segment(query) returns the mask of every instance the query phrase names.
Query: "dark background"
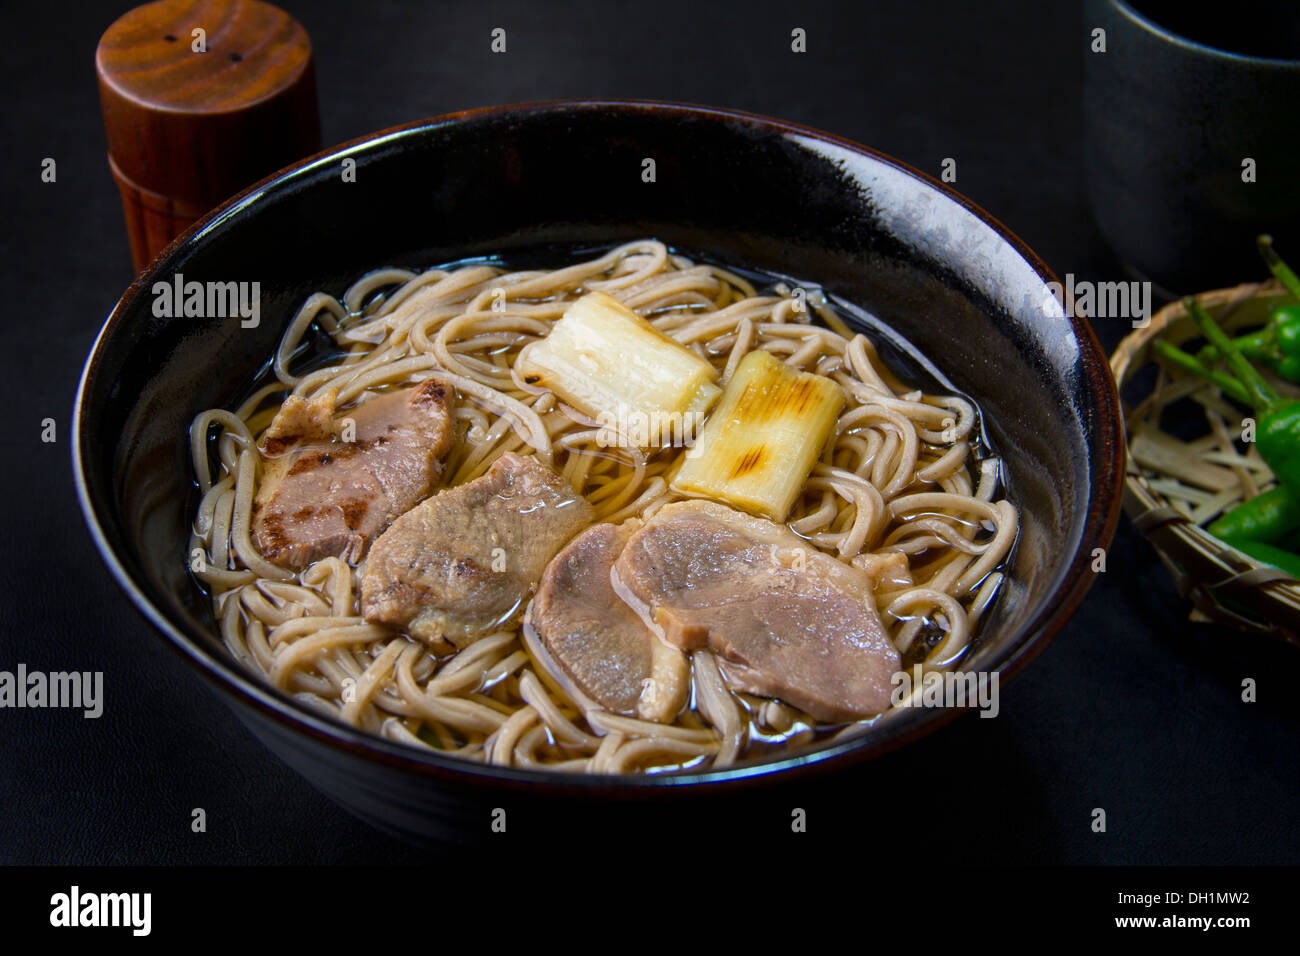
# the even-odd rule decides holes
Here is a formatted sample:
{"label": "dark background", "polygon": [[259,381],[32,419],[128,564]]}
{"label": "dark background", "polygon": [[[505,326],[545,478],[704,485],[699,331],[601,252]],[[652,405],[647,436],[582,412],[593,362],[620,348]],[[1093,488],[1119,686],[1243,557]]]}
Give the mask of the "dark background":
{"label": "dark background", "polygon": [[[8,337],[0,386],[5,458],[0,473],[0,669],[104,671],[104,715],[91,721],[72,711],[0,710],[0,863],[415,863],[431,856],[380,834],[337,808],[262,748],[133,610],[92,548],[74,495],[68,430],[75,385],[96,331],[133,276],[117,192],[107,168],[93,63],[97,37],[130,3],[27,4],[7,12],[0,186]],[[944,157],[957,160],[957,188],[1019,235],[1059,275],[1101,281],[1128,279],[1095,232],[1082,195],[1080,91],[1088,32],[1072,2],[895,2],[719,6],[675,1],[636,4],[284,2],[313,38],[325,145],[421,117],[477,106],[547,98],[642,97],[738,108],[815,126],[883,151],[937,177]],[[791,806],[807,809],[809,842],[877,875],[896,862],[1242,864],[1300,862],[1300,803],[1295,696],[1300,660],[1297,650],[1188,621],[1155,553],[1123,522],[1098,581],[1077,614],[1026,672],[1004,688],[998,719],[967,717],[894,755],[827,779],[734,799],[747,824],[745,857],[788,835]],[[1100,319],[1095,332],[1109,351],[1129,328],[1126,320]],[[507,54],[489,53],[489,32],[507,29]],[[790,53],[790,30],[807,30],[808,53]],[[39,180],[44,157],[57,159],[57,183]],[[56,419],[58,442],[41,442],[41,420]],[[207,811],[207,833],[189,830],[194,807]],[[1241,681],[1258,681],[1258,703],[1241,701]],[[1092,832],[1092,809],[1106,809],[1107,832]]]}

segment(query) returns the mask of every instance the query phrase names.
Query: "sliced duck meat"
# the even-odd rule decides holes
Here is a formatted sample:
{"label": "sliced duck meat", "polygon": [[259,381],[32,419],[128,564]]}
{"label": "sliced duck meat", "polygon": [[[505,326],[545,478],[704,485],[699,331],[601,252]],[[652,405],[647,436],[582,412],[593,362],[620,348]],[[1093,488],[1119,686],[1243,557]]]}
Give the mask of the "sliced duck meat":
{"label": "sliced duck meat", "polygon": [[332,391],[306,401],[295,395],[286,400],[265,434],[262,445],[263,477],[254,500],[252,530],[256,545],[265,559],[295,570],[332,555],[354,563],[360,560],[371,541],[395,518],[427,496],[436,483],[453,435],[451,387],[433,378],[414,387],[383,393],[354,407],[335,412]]}
{"label": "sliced duck meat", "polygon": [[481,477],[437,493],[397,519],[373,545],[362,578],[361,608],[365,620],[399,626],[412,636],[436,643],[444,640],[460,648],[515,619],[552,557],[594,519],[594,509],[558,474],[533,458],[506,452]]}
{"label": "sliced duck meat", "polygon": [[861,570],[815,550],[786,527],[711,502],[689,501],[665,505],[629,540],[614,565],[612,581],[617,593],[666,641],[685,650],[706,646],[717,655],[721,672],[734,689],[780,699],[823,721],[849,721],[878,714],[890,706],[891,680],[901,661],[874,607],[869,577]]}
{"label": "sliced duck meat", "polygon": [[580,534],[551,561],[542,577],[524,624],[530,647],[575,701],[657,722],[671,721],[684,706],[690,686],[690,667],[684,653],[660,640],[614,590],[610,578],[613,563],[641,522],[632,520],[621,525],[599,524]]}
{"label": "sliced duck meat", "polygon": [[333,420],[336,390],[327,390],[308,400],[296,395],[290,395],[281,405],[262,438],[262,453],[276,461],[296,445],[303,445],[310,442],[332,441],[337,437],[339,428]]}

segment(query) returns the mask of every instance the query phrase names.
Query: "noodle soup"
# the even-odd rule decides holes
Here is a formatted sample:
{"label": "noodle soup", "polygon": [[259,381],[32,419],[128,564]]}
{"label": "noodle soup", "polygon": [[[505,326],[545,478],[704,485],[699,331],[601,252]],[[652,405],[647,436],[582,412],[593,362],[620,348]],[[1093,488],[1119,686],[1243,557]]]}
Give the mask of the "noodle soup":
{"label": "noodle soup", "polygon": [[[889,713],[880,682],[901,668],[958,669],[1001,582],[1019,523],[974,403],[953,390],[904,342],[816,288],[699,261],[647,239],[547,270],[517,270],[480,260],[419,272],[387,268],[362,276],[340,297],[315,293],[291,321],[265,375],[239,408],[201,413],[190,430],[200,500],[191,548],[193,575],[211,596],[225,646],[246,668],[305,705],[393,740],[487,763],[582,772],[662,772],[762,760],[826,737],[857,732]],[[665,548],[691,539],[687,585],[673,584]],[[854,669],[871,656],[873,669],[847,678],[837,660]],[[792,401],[755,407],[778,393]]]}

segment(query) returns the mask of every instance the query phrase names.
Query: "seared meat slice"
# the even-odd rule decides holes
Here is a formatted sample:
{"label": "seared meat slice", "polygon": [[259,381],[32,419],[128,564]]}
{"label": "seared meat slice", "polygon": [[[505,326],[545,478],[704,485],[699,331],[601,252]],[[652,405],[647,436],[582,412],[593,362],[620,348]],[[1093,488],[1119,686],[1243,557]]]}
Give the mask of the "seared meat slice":
{"label": "seared meat slice", "polygon": [[633,535],[614,564],[613,583],[617,591],[667,642],[684,649],[707,646],[717,654],[724,677],[736,689],[781,699],[824,721],[848,721],[880,713],[890,705],[891,679],[901,661],[875,610],[868,577],[861,570],[814,550],[785,527],[712,502],[690,501],[666,505]]}
{"label": "seared meat slice", "polygon": [[362,579],[361,607],[365,620],[402,626],[409,635],[433,642],[443,639],[463,648],[484,634],[505,625],[517,615],[551,558],[577,533],[593,521],[594,509],[559,475],[531,457],[505,453],[481,477],[436,494],[397,519],[373,544]]}
{"label": "seared meat slice", "polygon": [[672,721],[685,703],[690,684],[690,667],[683,653],[661,641],[615,593],[610,578],[612,564],[640,523],[633,519],[621,525],[599,524],[582,533],[552,560],[547,567],[527,615],[525,627],[531,646],[556,678],[579,702],[584,698],[609,711],[661,722]]}
{"label": "seared meat slice", "polygon": [[301,568],[330,555],[357,562],[373,539],[393,520],[427,495],[435,483],[453,435],[450,387],[434,378],[415,387],[385,393],[335,415],[331,391],[308,402],[296,396],[287,399],[263,438],[263,477],[254,500],[252,535],[265,559],[290,568]]}

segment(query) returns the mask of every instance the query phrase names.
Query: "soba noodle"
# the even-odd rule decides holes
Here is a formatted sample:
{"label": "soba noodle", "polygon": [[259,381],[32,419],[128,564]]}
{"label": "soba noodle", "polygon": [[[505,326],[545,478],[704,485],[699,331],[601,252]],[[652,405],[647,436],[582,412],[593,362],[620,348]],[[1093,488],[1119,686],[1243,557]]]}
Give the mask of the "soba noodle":
{"label": "soba noodle", "polygon": [[[262,466],[256,442],[289,392],[307,399],[333,388],[339,407],[435,374],[457,390],[457,439],[442,472],[446,487],[476,478],[507,450],[532,455],[556,468],[595,507],[598,522],[648,516],[675,499],[668,480],[685,449],[608,448],[599,443],[600,424],[518,377],[513,365],[521,348],[545,335],[575,298],[593,290],[607,291],[718,368],[723,385],[747,352],[764,348],[794,367],[829,377],[844,387],[847,401],[832,446],[817,465],[786,524],[813,545],[844,560],[896,552],[907,557],[913,584],[875,592],[882,619],[905,660],[943,669],[958,662],[1003,579],[1000,569],[1017,535],[1017,509],[1001,499],[997,460],[972,461],[978,437],[976,409],[961,396],[925,395],[893,378],[868,338],[848,329],[822,294],[778,286],[760,295],[742,276],[677,255],[658,241],[637,241],[585,262],[552,271],[507,271],[485,263],[417,273],[391,267],[364,275],[338,299],[322,292],[309,297],[289,324],[273,360],[274,380],[232,412],[215,408],[197,416],[191,430],[194,466],[202,494],[191,547],[193,573],[211,593],[223,642],[242,665],[307,706],[394,741],[488,763],[579,772],[622,773],[726,765],[799,746],[829,732],[853,732],[871,721],[828,728],[787,704],[730,690],[708,651],[693,653],[691,705],[671,725],[595,710],[583,712],[530,653],[517,627],[492,633],[451,656],[436,658],[429,646],[359,616],[360,568],[330,556],[296,574],[263,559],[250,536],[250,513]],[[337,346],[323,367],[300,374],[292,370],[313,324]]]}

